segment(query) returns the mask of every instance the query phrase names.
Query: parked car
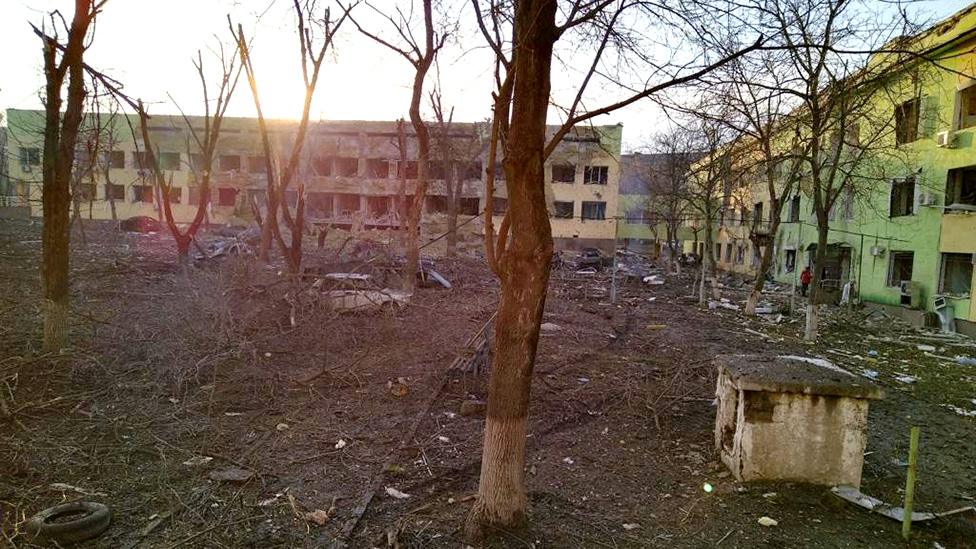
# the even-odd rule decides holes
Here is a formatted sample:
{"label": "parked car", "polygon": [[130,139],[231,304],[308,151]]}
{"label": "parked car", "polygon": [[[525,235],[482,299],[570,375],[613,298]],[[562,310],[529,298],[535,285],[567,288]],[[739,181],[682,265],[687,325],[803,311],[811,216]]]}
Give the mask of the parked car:
{"label": "parked car", "polygon": [[607,255],[601,250],[597,248],[583,248],[571,262],[571,266],[576,269],[593,268],[599,270],[613,265],[613,258]]}

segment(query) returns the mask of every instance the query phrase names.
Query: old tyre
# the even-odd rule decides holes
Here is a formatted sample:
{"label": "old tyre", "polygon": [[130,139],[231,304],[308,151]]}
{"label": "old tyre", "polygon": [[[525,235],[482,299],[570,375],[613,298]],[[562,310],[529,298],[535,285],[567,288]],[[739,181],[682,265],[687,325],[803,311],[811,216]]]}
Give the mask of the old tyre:
{"label": "old tyre", "polygon": [[52,541],[62,545],[75,543],[93,538],[99,535],[107,529],[111,521],[111,512],[107,506],[100,503],[79,501],[58,505],[44,510],[31,517],[26,525],[26,530],[33,541]]}

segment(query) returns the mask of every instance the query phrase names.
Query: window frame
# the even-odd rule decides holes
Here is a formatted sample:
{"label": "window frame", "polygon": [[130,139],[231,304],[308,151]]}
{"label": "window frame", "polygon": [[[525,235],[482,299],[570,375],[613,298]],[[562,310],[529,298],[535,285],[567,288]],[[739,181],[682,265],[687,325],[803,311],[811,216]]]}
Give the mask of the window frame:
{"label": "window frame", "polygon": [[[886,278],[886,286],[890,288],[900,288],[901,281],[906,280],[911,280],[914,273],[914,250],[893,250],[889,252],[888,271]],[[907,255],[910,260],[908,268],[910,275],[907,279],[899,277],[897,280],[893,278],[896,273],[896,264],[897,258],[904,259]]]}
{"label": "window frame", "polygon": [[[583,172],[583,184],[588,185],[607,185],[609,181],[609,166],[601,165],[585,165]],[[594,172],[596,176],[594,179]]]}
{"label": "window frame", "polygon": [[[606,220],[606,201],[581,201],[581,221],[599,221]],[[600,217],[593,217],[592,214],[587,215],[586,211],[588,206],[597,208],[597,215]]]}
{"label": "window frame", "polygon": [[[939,289],[940,294],[956,297],[968,295],[972,296],[973,257],[973,253],[942,252],[940,255],[940,264]],[[949,291],[945,288],[946,283],[947,265],[951,257],[958,259],[959,263],[969,265],[969,287],[967,291],[963,292],[955,292]]]}

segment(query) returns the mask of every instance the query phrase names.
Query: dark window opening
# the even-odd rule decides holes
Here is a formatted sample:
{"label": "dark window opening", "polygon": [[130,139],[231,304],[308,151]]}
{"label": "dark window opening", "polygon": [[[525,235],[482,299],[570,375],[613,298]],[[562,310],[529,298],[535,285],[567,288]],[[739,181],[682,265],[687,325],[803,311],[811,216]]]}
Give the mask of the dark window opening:
{"label": "dark window opening", "polygon": [[133,153],[134,164],[137,169],[144,170],[148,170],[152,168],[152,164],[150,161],[149,153],[146,151],[138,151]]}
{"label": "dark window opening", "polygon": [[327,177],[332,175],[332,157],[315,157],[312,162],[313,172],[318,176]]}
{"label": "dark window opening", "polygon": [[582,219],[587,220],[604,220],[606,216],[606,202],[586,201],[582,201]]}
{"label": "dark window opening", "polygon": [[161,152],[159,155],[159,160],[161,169],[175,171],[181,170],[181,161],[179,153],[171,152]]}
{"label": "dark window opening", "polygon": [[40,150],[39,148],[22,148],[19,149],[19,157],[21,166],[27,168],[40,165],[41,161]]}
{"label": "dark window opening", "polygon": [[[480,200],[477,198],[460,198],[458,206],[459,214],[473,216],[480,214]],[[480,165],[479,167],[479,173],[480,171]]]}
{"label": "dark window opening", "polygon": [[506,180],[506,174],[502,163],[496,163],[494,171],[494,176],[496,181],[502,181]]}
{"label": "dark window opening", "polygon": [[324,217],[328,218],[333,216],[333,197],[331,193],[317,192],[308,192],[306,200],[306,210],[311,217]]}
{"label": "dark window opening", "polygon": [[385,179],[389,177],[390,171],[390,162],[385,159],[377,159],[367,159],[365,167],[367,177],[372,178]]}
{"label": "dark window opening", "polygon": [[576,168],[574,164],[554,164],[551,166],[552,174],[552,181],[562,183],[575,183],[575,176]]}
{"label": "dark window opening", "polygon": [[95,199],[96,191],[96,185],[93,183],[81,183],[76,186],[77,197],[79,201],[86,202],[92,201]]}
{"label": "dark window opening", "polygon": [[973,254],[965,253],[943,253],[940,286],[940,292],[955,295],[965,295],[970,294],[973,274]]}
{"label": "dark window opening", "polygon": [[336,195],[336,204],[339,215],[344,216],[351,215],[360,211],[360,196],[357,194],[347,194],[340,194]]}
{"label": "dark window opening", "polygon": [[111,151],[107,153],[107,161],[109,169],[125,169],[125,151]]}
{"label": "dark window opening", "polygon": [[895,129],[896,145],[906,144],[918,140],[919,108],[919,101],[916,97],[895,107]]}
{"label": "dark window opening", "polygon": [[910,251],[891,251],[887,284],[890,287],[899,287],[902,281],[911,281],[913,272],[914,253]]}
{"label": "dark window opening", "polygon": [[239,190],[231,187],[218,188],[218,193],[217,206],[235,206],[237,197]]}
{"label": "dark window opening", "polygon": [[732,259],[732,255],[733,245],[732,243],[727,243],[725,249],[724,263],[731,263]]}
{"label": "dark window opening", "polygon": [[259,174],[266,173],[267,169],[266,164],[266,156],[247,156],[247,168],[249,173],[255,174]]}
{"label": "dark window opening", "polygon": [[105,200],[125,200],[125,189],[124,185],[112,184],[105,184]]}
{"label": "dark window opening", "polygon": [[554,218],[572,219],[574,216],[574,201],[554,201]]}
{"label": "dark window opening", "polygon": [[446,173],[444,163],[440,161],[432,161],[428,163],[428,180],[441,180],[445,179]]}
{"label": "dark window opening", "polygon": [[356,177],[358,174],[358,158],[346,157],[339,157],[335,159],[335,175],[343,177]]}
{"label": "dark window opening", "polygon": [[202,171],[209,168],[210,167],[205,165],[205,159],[203,154],[197,153],[191,153],[189,156],[191,169],[195,172]]}
{"label": "dark window opening", "polygon": [[391,197],[385,196],[371,196],[367,198],[367,209],[369,217],[380,217],[388,215],[391,209]]}
{"label": "dark window opening", "polygon": [[398,169],[397,174],[399,178],[416,179],[418,174],[418,166],[416,161],[406,161],[404,162],[398,162]]}
{"label": "dark window opening", "polygon": [[429,213],[446,213],[448,208],[447,197],[442,195],[432,195],[426,197],[425,211]]}
{"label": "dark window opening", "polygon": [[796,250],[785,250],[784,273],[789,273],[794,272],[796,265],[796,260],[797,254]]}
{"label": "dark window opening", "polygon": [[791,199],[788,220],[791,222],[798,222],[800,217],[800,196],[796,195]]}
{"label": "dark window opening", "polygon": [[[197,186],[189,186],[188,189],[188,204],[198,205],[200,201],[200,188]],[[207,197],[207,202],[210,202],[210,197]]]}
{"label": "dark window opening", "polygon": [[958,111],[957,129],[966,128],[976,126],[976,86],[972,86],[957,93]]}
{"label": "dark window opening", "polygon": [[150,185],[133,185],[132,188],[133,193],[131,202],[136,203],[140,202],[149,203],[153,203],[153,187]]}
{"label": "dark window opening", "polygon": [[507,209],[507,205],[508,203],[507,198],[493,197],[492,199],[493,215],[499,215],[504,213]]}
{"label": "dark window opening", "polygon": [[171,187],[169,194],[170,204],[182,204],[182,187]]}
{"label": "dark window opening", "polygon": [[241,157],[238,155],[219,155],[219,166],[220,170],[225,172],[230,171],[240,171],[241,167]]}
{"label": "dark window opening", "polygon": [[890,200],[890,218],[913,215],[915,185],[915,181],[913,177],[892,181]]}
{"label": "dark window opening", "polygon": [[740,265],[744,263],[745,249],[745,245],[738,245],[736,249],[735,263]]}
{"label": "dark window opening", "polygon": [[481,162],[462,162],[458,164],[458,177],[462,180],[481,180],[482,170],[482,166]]}
{"label": "dark window opening", "polygon": [[951,170],[948,171],[946,193],[945,205],[950,206],[954,204],[958,204],[976,206],[976,166],[969,167]]}
{"label": "dark window opening", "polygon": [[608,172],[609,168],[606,166],[584,166],[584,184],[589,184],[606,185],[608,182]]}

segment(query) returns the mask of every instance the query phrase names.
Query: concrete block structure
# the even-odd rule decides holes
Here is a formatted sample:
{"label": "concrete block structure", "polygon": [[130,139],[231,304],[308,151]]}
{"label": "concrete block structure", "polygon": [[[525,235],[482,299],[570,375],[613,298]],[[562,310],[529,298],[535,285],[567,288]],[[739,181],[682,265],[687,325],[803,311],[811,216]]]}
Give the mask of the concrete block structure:
{"label": "concrete block structure", "polygon": [[714,359],[718,370],[715,444],[722,460],[737,480],[784,480],[826,485],[842,485],[860,486],[864,452],[867,440],[867,422],[869,401],[884,397],[880,388],[823,360],[789,356],[725,355]]}

